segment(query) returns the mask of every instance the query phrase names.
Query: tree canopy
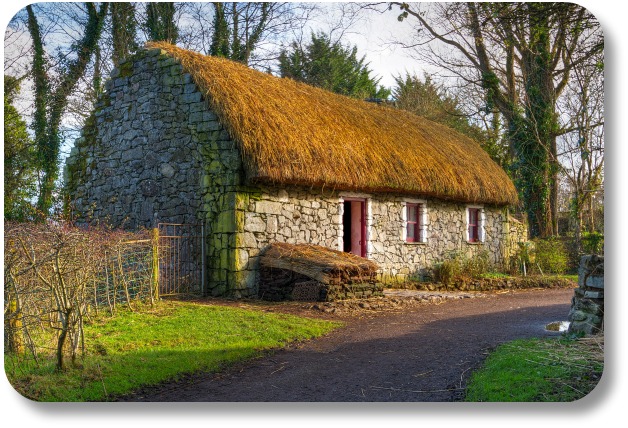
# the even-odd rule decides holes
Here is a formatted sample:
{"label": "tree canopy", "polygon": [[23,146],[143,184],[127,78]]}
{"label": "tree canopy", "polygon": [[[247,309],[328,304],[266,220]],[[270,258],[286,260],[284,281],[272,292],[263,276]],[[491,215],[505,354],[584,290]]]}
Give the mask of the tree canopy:
{"label": "tree canopy", "polygon": [[280,75],[340,94],[358,98],[388,98],[391,90],[378,86],[380,79],[371,76],[372,72],[365,61],[365,57],[358,58],[357,46],[344,46],[338,41],[332,42],[330,38],[322,33],[312,33],[310,42],[305,47],[293,41],[290,48],[282,51],[279,58],[279,67]]}
{"label": "tree canopy", "polygon": [[565,133],[557,109],[558,100],[571,79],[576,68],[585,64],[598,61],[597,56],[603,49],[603,38],[599,24],[585,8],[572,3],[443,3],[426,5],[394,2],[402,10],[398,17],[399,21],[410,20],[416,25],[415,39],[407,42],[407,46],[414,46],[423,58],[455,75],[465,84],[474,86],[483,92],[486,111],[499,111],[506,123],[507,136],[513,156],[511,172],[521,195],[528,218],[531,236],[547,237],[557,234],[558,186],[558,174],[561,169],[557,147],[557,137]]}

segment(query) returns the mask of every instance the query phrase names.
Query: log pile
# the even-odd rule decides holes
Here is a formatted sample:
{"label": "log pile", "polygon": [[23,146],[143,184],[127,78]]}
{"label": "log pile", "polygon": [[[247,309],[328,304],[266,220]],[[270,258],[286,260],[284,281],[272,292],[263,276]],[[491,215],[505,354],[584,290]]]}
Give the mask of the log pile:
{"label": "log pile", "polygon": [[377,281],[378,266],[373,262],[355,255],[308,244],[296,244],[274,243],[260,257],[260,275],[259,294],[262,299],[273,300],[329,301],[341,299],[383,296],[383,285]]}

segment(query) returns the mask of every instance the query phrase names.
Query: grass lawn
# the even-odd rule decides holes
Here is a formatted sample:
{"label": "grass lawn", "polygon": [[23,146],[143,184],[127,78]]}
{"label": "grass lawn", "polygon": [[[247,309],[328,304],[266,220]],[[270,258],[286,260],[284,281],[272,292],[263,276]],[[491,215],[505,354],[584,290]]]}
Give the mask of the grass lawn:
{"label": "grass lawn", "polygon": [[308,339],[325,334],[340,325],[331,322],[236,308],[164,301],[152,309],[148,307],[139,312],[121,311],[114,317],[100,316],[85,326],[86,355],[73,367],[56,374],[52,357],[38,363],[5,355],[5,371],[10,382],[23,395],[37,401],[103,401],[146,385],[155,384],[185,374],[201,371],[217,371],[233,363],[260,355],[263,351],[283,346],[290,342]]}
{"label": "grass lawn", "polygon": [[570,339],[564,338],[518,340],[501,345],[487,359],[483,367],[472,375],[467,388],[466,401],[475,402],[571,402],[584,397],[595,388],[602,375],[604,358],[603,337],[593,337],[577,339]]}

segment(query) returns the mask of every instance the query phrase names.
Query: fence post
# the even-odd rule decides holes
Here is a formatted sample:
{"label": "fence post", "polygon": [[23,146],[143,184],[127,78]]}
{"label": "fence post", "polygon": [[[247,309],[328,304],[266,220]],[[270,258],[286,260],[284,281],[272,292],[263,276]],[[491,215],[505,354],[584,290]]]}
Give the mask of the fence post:
{"label": "fence post", "polygon": [[18,311],[17,299],[11,299],[9,305],[9,311],[10,315],[9,328],[8,346],[11,351],[16,354],[23,354],[24,352],[22,325],[22,318],[21,311]]}
{"label": "fence post", "polygon": [[205,227],[204,220],[201,224],[201,292],[203,296],[207,296],[207,286],[206,265],[206,251],[205,247],[206,243],[205,236]]}
{"label": "fence post", "polygon": [[152,284],[153,294],[156,300],[159,300],[159,228],[152,228],[152,246],[153,250],[152,252],[153,256],[152,263]]}

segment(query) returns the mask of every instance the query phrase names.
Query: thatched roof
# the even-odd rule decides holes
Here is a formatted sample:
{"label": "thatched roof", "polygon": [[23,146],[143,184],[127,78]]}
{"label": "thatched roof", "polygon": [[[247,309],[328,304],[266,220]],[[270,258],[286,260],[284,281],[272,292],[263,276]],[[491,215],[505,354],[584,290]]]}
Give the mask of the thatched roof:
{"label": "thatched roof", "polygon": [[149,43],[147,48],[158,48],[178,60],[191,76],[240,148],[248,182],[254,183],[272,183],[300,185],[329,189],[408,194],[467,202],[480,202],[501,205],[517,202],[516,190],[506,174],[476,142],[444,126],[407,112],[339,95],[285,78],[280,78],[251,69],[239,63],[188,51],[166,43]]}
{"label": "thatched roof", "polygon": [[338,251],[323,247],[309,244],[272,243],[262,254],[260,258],[260,266],[265,267],[288,270],[299,273],[327,285],[332,278],[349,278],[362,277],[368,280],[376,274],[379,266],[374,262],[350,253]]}

